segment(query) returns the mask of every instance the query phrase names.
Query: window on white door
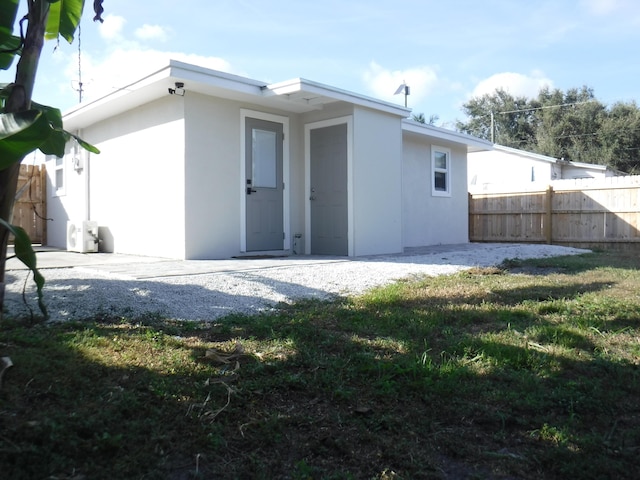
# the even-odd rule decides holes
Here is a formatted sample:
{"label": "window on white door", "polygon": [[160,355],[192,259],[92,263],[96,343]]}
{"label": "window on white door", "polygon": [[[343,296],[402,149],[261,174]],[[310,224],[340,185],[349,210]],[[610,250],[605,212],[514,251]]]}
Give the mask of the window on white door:
{"label": "window on white door", "polygon": [[432,146],[431,154],[432,188],[432,196],[451,196],[451,154],[449,149],[435,146]]}
{"label": "window on white door", "polygon": [[277,136],[276,132],[254,128],[252,131],[252,186],[264,188],[277,188],[276,170],[277,163]]}

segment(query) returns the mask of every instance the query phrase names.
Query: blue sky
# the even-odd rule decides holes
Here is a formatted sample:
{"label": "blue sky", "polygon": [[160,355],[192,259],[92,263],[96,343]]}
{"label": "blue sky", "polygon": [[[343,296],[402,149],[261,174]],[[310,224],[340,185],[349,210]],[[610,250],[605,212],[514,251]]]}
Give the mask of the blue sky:
{"label": "blue sky", "polygon": [[[91,1],[87,3],[81,34],[82,75],[87,101],[155,70],[173,58],[271,83],[300,77],[403,105],[404,97],[392,95],[403,80],[412,88],[407,104],[416,113],[440,116],[437,125],[453,128],[455,120],[465,120],[460,106],[470,98],[503,87],[515,95],[535,96],[543,84],[564,90],[585,85],[593,88],[597,98],[606,104],[640,99],[640,3],[636,0],[321,0],[191,0],[155,1],[104,0],[105,23],[92,23]],[[63,41],[57,47],[55,42],[45,43],[34,100],[66,110],[77,103],[78,43],[69,46]],[[14,71],[0,72],[0,82],[10,82]]]}

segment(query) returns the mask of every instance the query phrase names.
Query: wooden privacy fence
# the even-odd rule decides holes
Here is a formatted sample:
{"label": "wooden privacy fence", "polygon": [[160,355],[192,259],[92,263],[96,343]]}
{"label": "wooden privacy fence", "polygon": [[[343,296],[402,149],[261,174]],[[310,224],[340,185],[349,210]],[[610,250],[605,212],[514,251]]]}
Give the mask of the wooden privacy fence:
{"label": "wooden privacy fence", "polygon": [[614,177],[597,180],[559,180],[544,189],[522,191],[469,193],[469,229],[470,241],[483,242],[519,242],[556,244],[590,248],[624,248],[640,246],[640,176]]}
{"label": "wooden privacy fence", "polygon": [[29,235],[33,243],[46,244],[46,170],[44,165],[21,165],[19,175],[17,190],[17,198],[14,206],[12,223],[23,228]]}

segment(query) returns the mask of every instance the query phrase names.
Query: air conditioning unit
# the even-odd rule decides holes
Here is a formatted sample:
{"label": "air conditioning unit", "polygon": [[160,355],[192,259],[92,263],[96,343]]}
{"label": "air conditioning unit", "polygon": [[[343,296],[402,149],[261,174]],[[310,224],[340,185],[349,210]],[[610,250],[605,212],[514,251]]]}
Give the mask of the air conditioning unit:
{"label": "air conditioning unit", "polygon": [[67,250],[70,251],[85,253],[93,253],[98,252],[98,223],[94,221],[85,221],[75,222],[69,221],[67,224]]}

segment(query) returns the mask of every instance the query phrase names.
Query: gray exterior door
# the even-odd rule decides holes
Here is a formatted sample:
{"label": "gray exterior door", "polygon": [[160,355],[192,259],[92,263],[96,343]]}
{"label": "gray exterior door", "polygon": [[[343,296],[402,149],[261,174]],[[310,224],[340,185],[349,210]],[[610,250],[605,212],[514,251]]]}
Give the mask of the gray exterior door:
{"label": "gray exterior door", "polygon": [[310,130],[310,204],[311,228],[310,232],[311,254],[348,256],[348,225],[347,164],[347,124],[334,125]]}
{"label": "gray exterior door", "polygon": [[245,144],[246,178],[245,188],[246,202],[246,251],[257,251],[282,250],[284,238],[283,207],[283,124],[252,118],[246,118]]}

